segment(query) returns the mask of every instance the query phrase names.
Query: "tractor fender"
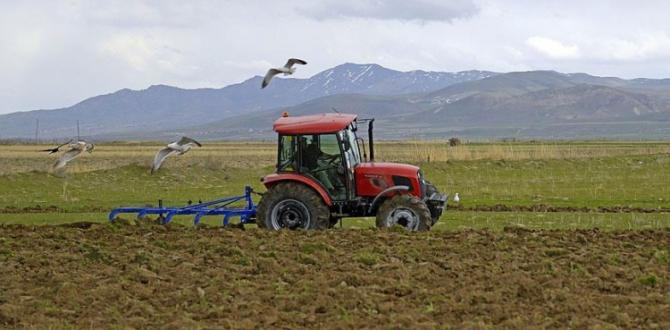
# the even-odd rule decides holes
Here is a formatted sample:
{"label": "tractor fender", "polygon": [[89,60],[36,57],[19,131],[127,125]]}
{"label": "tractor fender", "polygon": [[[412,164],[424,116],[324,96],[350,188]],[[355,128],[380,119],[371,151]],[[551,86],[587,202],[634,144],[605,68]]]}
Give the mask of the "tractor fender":
{"label": "tractor fender", "polygon": [[407,191],[411,188],[410,187],[403,185],[396,185],[398,186],[393,186],[385,189],[376,195],[369,207],[368,209],[368,213],[371,213],[374,208],[378,202],[382,199],[382,197],[391,192],[398,191]]}
{"label": "tractor fender", "polygon": [[329,207],[333,205],[332,199],[324,187],[314,180],[309,178],[302,175],[293,174],[289,173],[282,173],[280,174],[271,174],[264,177],[261,180],[266,187],[268,189],[278,183],[288,181],[294,181],[302,183],[306,185],[316,191],[322,198],[325,204]]}

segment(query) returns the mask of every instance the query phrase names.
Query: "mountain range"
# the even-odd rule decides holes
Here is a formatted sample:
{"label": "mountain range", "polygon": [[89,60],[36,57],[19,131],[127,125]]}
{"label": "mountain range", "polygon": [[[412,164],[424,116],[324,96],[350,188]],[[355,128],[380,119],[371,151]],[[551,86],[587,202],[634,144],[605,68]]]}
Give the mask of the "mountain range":
{"label": "mountain range", "polygon": [[80,121],[82,135],[95,139],[167,139],[182,135],[203,139],[263,139],[272,137],[271,124],[283,111],[296,115],[335,111],[357,113],[362,117],[377,117],[377,134],[384,138],[441,138],[455,136],[470,138],[499,138],[503,137],[564,139],[581,138],[667,138],[670,131],[670,79],[627,79],[594,76],[582,73],[566,74],[553,71],[538,71],[499,73],[486,71],[440,72],[415,71],[403,72],[388,69],[376,64],[361,64],[345,63],[305,79],[286,78],[276,79],[265,89],[260,89],[262,77],[256,76],[243,82],[216,89],[184,89],[157,84],[144,90],[124,89],[111,94],[92,97],[68,108],[19,112],[0,116],[0,131],[3,138],[29,138],[34,136],[35,120],[40,119],[40,138],[60,138],[72,136],[76,119]]}

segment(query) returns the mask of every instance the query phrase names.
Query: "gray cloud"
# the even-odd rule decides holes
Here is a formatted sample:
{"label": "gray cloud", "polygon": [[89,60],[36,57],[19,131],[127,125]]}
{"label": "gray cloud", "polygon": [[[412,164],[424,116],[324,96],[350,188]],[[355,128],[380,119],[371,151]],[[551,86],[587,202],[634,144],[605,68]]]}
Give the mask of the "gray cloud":
{"label": "gray cloud", "polygon": [[418,0],[414,1],[400,0],[375,0],[343,1],[333,0],[331,1],[315,2],[298,11],[306,16],[317,19],[333,19],[345,17],[350,18],[364,18],[409,21],[443,21],[448,22],[460,18],[466,18],[474,15],[480,10],[471,0],[455,0],[451,1],[431,0]]}

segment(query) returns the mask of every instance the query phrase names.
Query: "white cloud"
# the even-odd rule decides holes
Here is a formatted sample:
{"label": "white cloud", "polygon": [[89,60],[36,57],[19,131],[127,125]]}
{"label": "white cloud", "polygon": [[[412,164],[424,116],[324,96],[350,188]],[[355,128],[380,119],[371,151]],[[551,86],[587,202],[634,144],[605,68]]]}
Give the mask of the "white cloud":
{"label": "white cloud", "polygon": [[526,44],[543,55],[553,59],[576,59],[580,57],[580,50],[578,46],[573,44],[566,44],[550,38],[537,36],[533,36],[526,40]]}
{"label": "white cloud", "polygon": [[524,53],[520,50],[514,47],[508,46],[503,47],[503,48],[508,56],[514,59],[515,60],[519,61],[523,60],[524,56]]}
{"label": "white cloud", "polygon": [[656,33],[636,37],[638,38],[624,39],[616,38],[603,40],[595,43],[593,49],[596,58],[603,60],[630,61],[640,61],[667,58],[670,57],[670,36],[665,33]]}
{"label": "white cloud", "polygon": [[147,69],[148,63],[155,55],[155,50],[149,44],[146,38],[139,36],[124,34],[126,35],[117,35],[106,41],[101,45],[102,51],[108,54],[116,57],[128,63],[133,69],[140,71],[144,71]]}

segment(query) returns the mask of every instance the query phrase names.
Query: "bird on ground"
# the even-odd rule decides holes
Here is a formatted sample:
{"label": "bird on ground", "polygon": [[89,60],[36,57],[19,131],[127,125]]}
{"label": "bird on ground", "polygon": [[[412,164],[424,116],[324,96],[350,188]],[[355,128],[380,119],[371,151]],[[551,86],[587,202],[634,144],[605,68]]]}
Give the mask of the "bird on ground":
{"label": "bird on ground", "polygon": [[454,195],[453,200],[455,203],[459,203],[460,201],[459,193],[455,193],[455,197]]}
{"label": "bird on ground", "polygon": [[166,158],[172,155],[182,155],[190,150],[194,146],[202,147],[201,144],[195,140],[184,136],[178,141],[173,142],[169,144],[164,148],[158,151],[154,159],[151,170],[151,174],[158,170]]}
{"label": "bird on ground", "polygon": [[95,147],[93,144],[82,141],[77,141],[77,142],[69,144],[70,149],[61,156],[56,162],[53,166],[53,170],[59,170],[65,167],[67,164],[69,162],[80,156],[84,151],[91,153]]}
{"label": "bird on ground", "polygon": [[41,150],[39,151],[45,152],[49,152],[47,153],[52,154],[60,151],[60,148],[71,143],[74,140],[70,139],[68,142],[64,143],[53,148]]}
{"label": "bird on ground", "polygon": [[261,88],[267,87],[274,76],[283,72],[284,76],[293,74],[295,71],[295,67],[292,67],[296,64],[306,65],[308,63],[303,60],[294,58],[290,58],[284,66],[280,68],[273,68],[269,69],[264,78],[262,84]]}

